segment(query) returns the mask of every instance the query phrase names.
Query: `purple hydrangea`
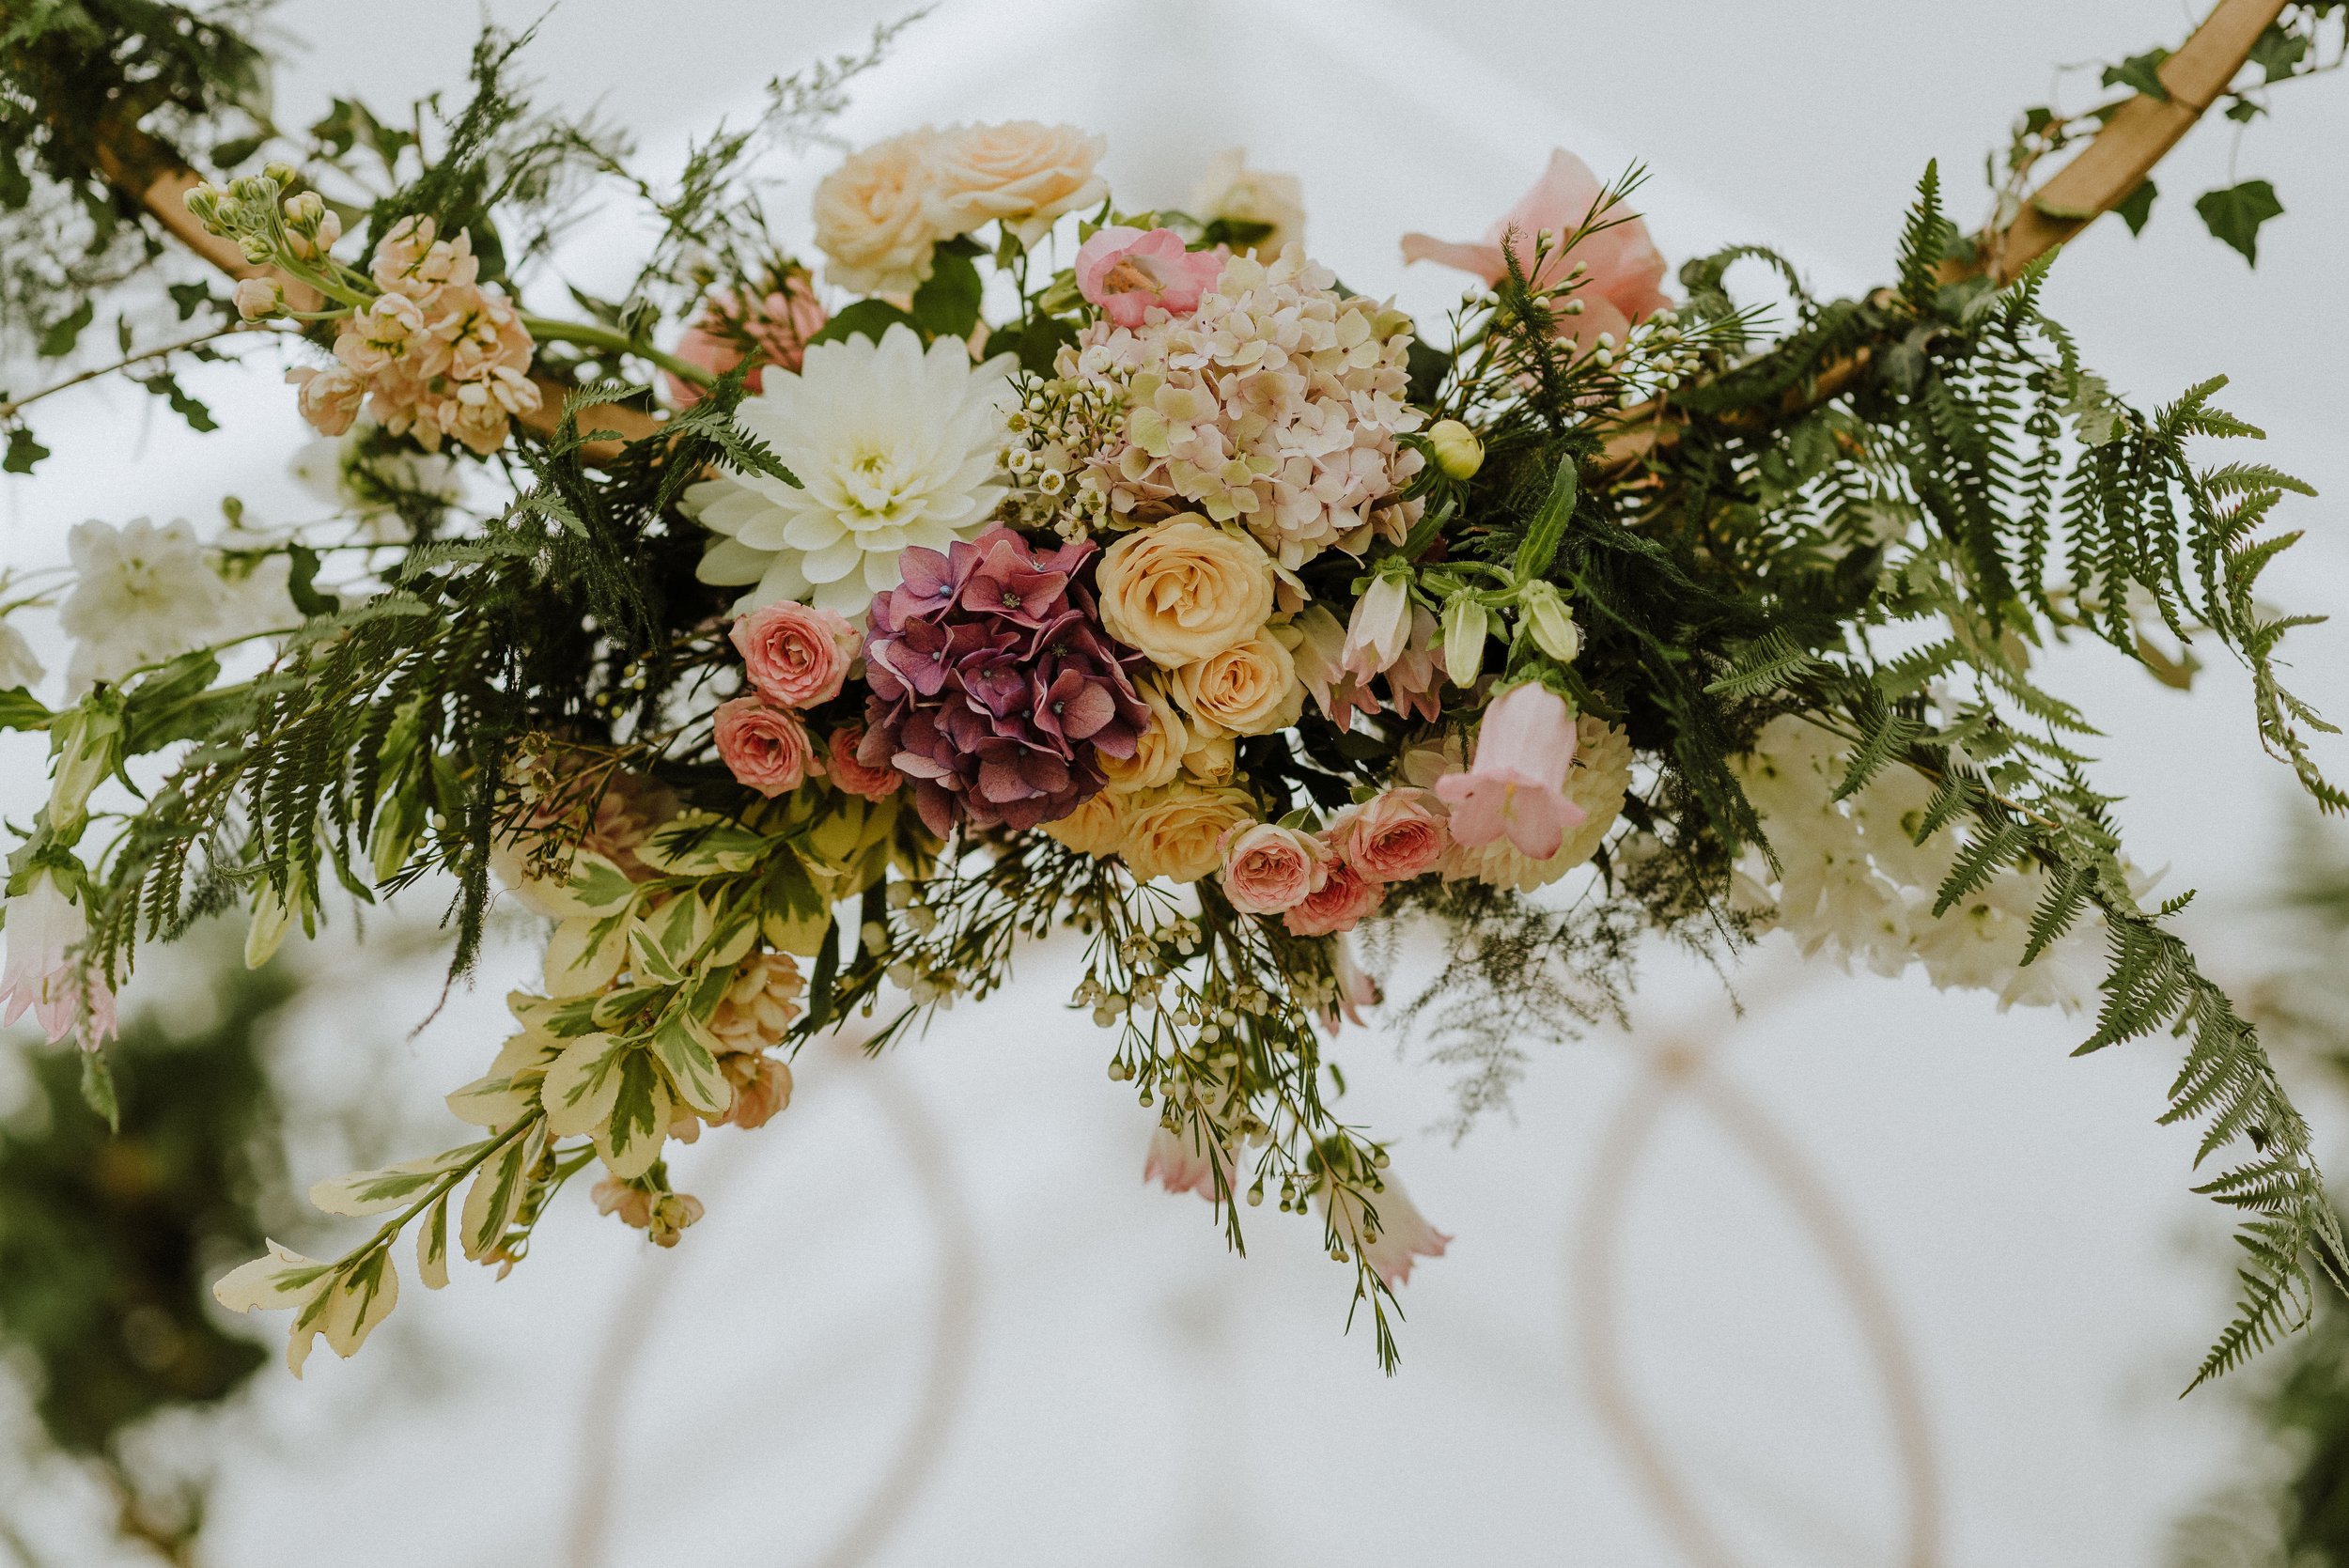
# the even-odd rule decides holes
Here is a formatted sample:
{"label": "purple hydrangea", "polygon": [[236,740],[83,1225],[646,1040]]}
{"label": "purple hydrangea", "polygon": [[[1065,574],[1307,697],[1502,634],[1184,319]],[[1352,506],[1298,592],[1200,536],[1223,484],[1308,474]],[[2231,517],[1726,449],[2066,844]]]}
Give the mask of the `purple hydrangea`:
{"label": "purple hydrangea", "polygon": [[1129,757],[1151,718],[1131,679],[1143,656],[1114,644],[1100,627],[1093,585],[1095,547],[1086,541],[1040,551],[1006,526],[997,525],[944,552],[910,547],[900,556],[901,586],[875,597],[867,640],[867,729],[857,754],[868,767],[891,767],[910,779],[923,821],[942,836],[957,820],[1023,830],[1067,815],[1104,786],[1097,754]]}

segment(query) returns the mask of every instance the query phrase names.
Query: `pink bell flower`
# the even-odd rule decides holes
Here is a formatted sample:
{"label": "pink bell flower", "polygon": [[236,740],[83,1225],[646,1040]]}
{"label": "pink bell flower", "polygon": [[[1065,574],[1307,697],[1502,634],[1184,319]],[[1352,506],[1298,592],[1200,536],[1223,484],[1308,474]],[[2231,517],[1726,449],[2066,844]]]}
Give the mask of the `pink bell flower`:
{"label": "pink bell flower", "polygon": [[1436,1230],[1413,1204],[1397,1179],[1389,1174],[1382,1189],[1366,1201],[1351,1189],[1335,1190],[1326,1180],[1315,1188],[1315,1200],[1339,1235],[1392,1290],[1408,1282],[1417,1258],[1442,1256],[1452,1237]]}
{"label": "pink bell flower", "polygon": [[1506,238],[1523,268],[1532,266],[1535,233],[1546,230],[1553,236],[1551,250],[1532,280],[1537,288],[1557,285],[1577,263],[1585,268],[1585,280],[1571,297],[1583,302],[1582,314],[1559,318],[1560,333],[1586,348],[1605,332],[1620,346],[1635,322],[1672,303],[1660,286],[1668,269],[1643,221],[1616,208],[1601,219],[1623,217],[1563,252],[1558,246],[1591,215],[1606,191],[1585,163],[1563,149],[1557,149],[1536,184],[1476,243],[1446,242],[1422,233],[1406,234],[1400,242],[1405,261],[1431,260],[1471,272],[1492,285],[1506,273],[1502,243]]}
{"label": "pink bell flower", "polygon": [[1563,786],[1576,750],[1576,717],[1561,696],[1535,682],[1508,687],[1487,708],[1478,733],[1472,764],[1466,772],[1447,774],[1435,782],[1436,794],[1451,808],[1450,829],[1455,841],[1471,849],[1489,845],[1505,835],[1519,852],[1538,862],[1557,855],[1566,830],[1582,822],[1586,813],[1564,797]]}
{"label": "pink bell flower", "polygon": [[77,978],[73,954],[88,934],[86,914],[51,872],[36,870],[26,889],[7,902],[5,970],[0,970],[0,1022],[12,1023],[29,1008],[51,1042],[61,1040],[74,1031],[86,1000],[89,1011],[88,1046],[114,1033],[114,998],[95,971]]}

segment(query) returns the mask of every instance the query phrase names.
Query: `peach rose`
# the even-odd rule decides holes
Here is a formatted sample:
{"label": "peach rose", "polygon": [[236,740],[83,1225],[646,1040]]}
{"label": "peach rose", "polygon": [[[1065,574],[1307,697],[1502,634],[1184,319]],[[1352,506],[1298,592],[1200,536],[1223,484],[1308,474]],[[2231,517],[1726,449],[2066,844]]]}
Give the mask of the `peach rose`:
{"label": "peach rose", "polygon": [[729,638],[743,659],[747,678],[758,695],[773,706],[797,710],[814,706],[836,697],[862,645],[862,634],[837,613],[787,600],[763,605],[735,618]]}
{"label": "peach rose", "polygon": [[1181,771],[1195,739],[1166,694],[1155,681],[1143,681],[1137,688],[1150,713],[1151,723],[1139,736],[1131,756],[1121,758],[1101,752],[1096,761],[1107,782],[1108,790],[1126,795],[1171,784]]}
{"label": "peach rose", "polygon": [[892,768],[868,767],[860,760],[856,753],[864,734],[864,726],[852,724],[831,732],[826,743],[827,764],[825,771],[833,784],[847,793],[870,800],[879,800],[894,793],[901,786],[904,777]]}
{"label": "peach rose", "polygon": [[819,769],[807,731],[795,715],[769,706],[754,696],[743,696],[720,704],[715,712],[716,742],[720,757],[738,782],[771,799],[790,792]]}
{"label": "peach rose", "polygon": [[1095,170],[1105,148],[1104,139],[1073,127],[1022,120],[989,126],[957,127],[937,134],[929,146],[926,210],[930,225],[941,235],[965,234],[998,220],[1026,246],[1034,247],[1061,214],[1099,204],[1108,187]]}
{"label": "peach rose", "polygon": [[1200,729],[1247,735],[1268,734],[1295,722],[1301,713],[1305,693],[1288,649],[1275,637],[1262,631],[1249,640],[1176,671],[1173,678],[1174,694]]}
{"label": "peach rose", "polygon": [[1403,882],[1439,868],[1453,846],[1444,809],[1429,790],[1406,786],[1388,790],[1362,804],[1345,808],[1332,818],[1325,835],[1334,852],[1369,880],[1379,883]]}
{"label": "peach rose", "polygon": [[925,210],[931,184],[929,151],[939,133],[926,128],[882,142],[852,155],[817,185],[814,200],[815,241],[828,259],[827,277],[834,285],[860,293],[910,293],[930,274],[933,243],[956,231],[936,229]]}
{"label": "peach rose", "polygon": [[1099,858],[1116,854],[1125,835],[1128,795],[1106,789],[1088,798],[1068,815],[1040,825],[1041,831],[1077,852]]}
{"label": "peach rose", "polygon": [[1236,909],[1255,914],[1275,914],[1302,903],[1326,879],[1330,851],[1315,838],[1276,824],[1258,823],[1225,835],[1221,886]]}
{"label": "peach rose", "polygon": [[1273,609],[1275,576],[1272,560],[1252,538],[1209,525],[1196,514],[1185,514],[1118,539],[1101,555],[1096,575],[1102,623],[1112,637],[1169,670],[1204,660],[1256,636]]}
{"label": "peach rose", "polygon": [[1194,881],[1216,871],[1222,864],[1221,848],[1224,834],[1255,819],[1252,799],[1238,789],[1206,787],[1180,781],[1155,794],[1127,798],[1118,851],[1135,876],[1144,880],[1165,877],[1176,881]]}
{"label": "peach rose", "polygon": [[1308,937],[1349,931],[1383,902],[1384,887],[1368,879],[1342,860],[1330,862],[1320,887],[1300,903],[1283,912],[1283,923],[1293,935]]}

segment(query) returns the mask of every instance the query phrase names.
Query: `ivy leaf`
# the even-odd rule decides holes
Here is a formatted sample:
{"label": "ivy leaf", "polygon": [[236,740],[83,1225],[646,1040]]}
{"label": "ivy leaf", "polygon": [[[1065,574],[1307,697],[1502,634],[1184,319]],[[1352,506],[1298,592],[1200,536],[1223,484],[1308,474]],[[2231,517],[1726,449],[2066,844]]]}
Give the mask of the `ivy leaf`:
{"label": "ivy leaf", "polygon": [[0,460],[0,472],[18,474],[31,474],[36,463],[51,455],[51,451],[35,439],[29,427],[21,425],[10,427],[8,432],[8,443],[5,458]]}
{"label": "ivy leaf", "polygon": [[231,171],[253,157],[266,142],[267,137],[262,134],[226,140],[216,144],[211,150],[210,157],[214,166],[224,172]]}
{"label": "ivy leaf", "polygon": [[208,433],[219,427],[205,403],[186,393],[172,373],[163,371],[148,377],[133,379],[150,393],[164,397],[174,412],[181,416],[195,433]]}
{"label": "ivy leaf", "polygon": [[319,591],[313,584],[321,565],[317,551],[298,543],[289,549],[290,564],[287,585],[288,597],[296,609],[305,616],[332,613],[341,608],[340,599],[334,596]]}
{"label": "ivy leaf", "polygon": [[2141,182],[2130,194],[2111,209],[2127,225],[2134,237],[2142,233],[2158,193],[2157,186],[2150,178]]}
{"label": "ivy leaf", "polygon": [[2295,66],[2308,53],[2310,40],[2305,36],[2289,31],[2279,23],[2271,23],[2256,40],[2248,54],[2248,62],[2262,67],[2265,83],[2274,83],[2290,77]]}
{"label": "ivy leaf", "polygon": [[2249,264],[2256,266],[2257,235],[2262,224],[2284,212],[2270,182],[2260,179],[2205,194],[2195,204],[2211,235],[2243,254]]}
{"label": "ivy leaf", "polygon": [[35,730],[46,727],[52,716],[49,710],[23,685],[0,691],[0,729]]}
{"label": "ivy leaf", "polygon": [[86,298],[72,312],[52,323],[41,333],[37,343],[37,353],[43,358],[60,358],[71,352],[80,334],[94,318],[94,301]]}
{"label": "ivy leaf", "polygon": [[848,306],[832,318],[824,326],[806,339],[809,347],[844,340],[855,335],[865,335],[878,342],[889,326],[899,323],[913,324],[913,318],[903,310],[879,300],[863,300]]}
{"label": "ivy leaf", "polygon": [[2100,81],[2105,87],[2126,86],[2142,95],[2160,101],[2168,101],[2170,94],[2158,75],[2158,68],[2170,57],[2170,52],[2165,48],[2156,48],[2144,54],[2129,57],[2117,65],[2106,67]]}

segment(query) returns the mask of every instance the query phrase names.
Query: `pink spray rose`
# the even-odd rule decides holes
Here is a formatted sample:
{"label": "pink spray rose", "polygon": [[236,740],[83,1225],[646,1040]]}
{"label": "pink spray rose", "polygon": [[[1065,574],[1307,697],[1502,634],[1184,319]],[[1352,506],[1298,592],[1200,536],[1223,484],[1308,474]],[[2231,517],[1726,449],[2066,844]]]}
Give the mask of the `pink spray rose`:
{"label": "pink spray rose", "polygon": [[803,710],[837,696],[863,642],[860,632],[836,612],[784,600],[759,607],[736,618],[729,637],[744,660],[747,679],[761,698],[777,706]]}
{"label": "pink spray rose", "polygon": [[1236,908],[1247,913],[1268,914],[1288,910],[1305,900],[1323,884],[1330,852],[1311,836],[1274,824],[1257,823],[1226,834],[1221,885]]}
{"label": "pink spray rose", "polygon": [[1476,243],[1444,242],[1419,232],[1404,235],[1401,244],[1405,261],[1432,260],[1473,273],[1493,284],[1505,274],[1502,242],[1506,238],[1522,265],[1531,265],[1536,231],[1548,230],[1554,243],[1533,283],[1539,287],[1557,284],[1578,263],[1587,271],[1585,280],[1572,297],[1584,303],[1582,314],[1559,318],[1562,333],[1586,348],[1604,331],[1622,344],[1633,323],[1672,303],[1659,287],[1668,269],[1641,218],[1626,216],[1619,207],[1605,216],[1626,218],[1585,238],[1567,254],[1555,247],[1582,224],[1604,195],[1604,188],[1587,166],[1570,153],[1558,148],[1537,183]]}
{"label": "pink spray rose", "polygon": [[769,706],[754,696],[743,696],[720,704],[715,712],[716,740],[720,757],[738,782],[771,799],[796,789],[812,773],[821,771],[806,729],[794,714]]}
{"label": "pink spray rose", "polygon": [[1383,902],[1384,886],[1372,881],[1344,861],[1332,861],[1320,886],[1303,901],[1284,911],[1283,919],[1290,933],[1303,938],[1349,931]]}
{"label": "pink spray rose", "polygon": [[1487,708],[1478,732],[1473,761],[1467,772],[1447,774],[1436,781],[1436,793],[1451,809],[1451,834],[1460,845],[1477,849],[1505,835],[1521,853],[1538,862],[1558,854],[1565,830],[1579,824],[1586,814],[1563,793],[1577,742],[1575,717],[1562,697],[1535,682],[1508,687]]}
{"label": "pink spray rose", "polygon": [[1325,835],[1333,850],[1346,863],[1375,883],[1403,882],[1439,868],[1453,846],[1444,810],[1435,794],[1408,786],[1390,789],[1362,804],[1343,809],[1332,820]]}
{"label": "pink spray rose", "polygon": [[[763,372],[770,365],[794,374],[801,368],[807,340],[828,321],[827,313],[813,292],[806,274],[795,271],[784,287],[744,306],[730,292],[713,292],[694,323],[686,330],[671,351],[677,357],[720,377],[736,367],[754,347],[763,361],[745,376],[745,388],[754,395],[763,389]],[[702,398],[703,388],[671,372],[665,377],[672,399],[679,408],[690,407]]]}
{"label": "pink spray rose", "polygon": [[1214,252],[1190,252],[1178,233],[1163,227],[1145,232],[1128,226],[1113,225],[1100,229],[1079,249],[1074,275],[1083,299],[1100,307],[1110,321],[1131,330],[1142,326],[1153,306],[1174,317],[1188,316],[1197,310],[1201,297],[1214,287],[1221,272],[1224,257]]}
{"label": "pink spray rose", "polygon": [[894,793],[902,784],[904,777],[892,768],[868,767],[856,754],[865,732],[863,725],[848,725],[832,732],[827,740],[827,773],[832,783],[844,792],[870,800],[879,800]]}

